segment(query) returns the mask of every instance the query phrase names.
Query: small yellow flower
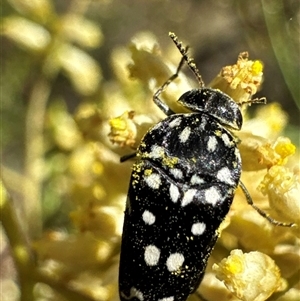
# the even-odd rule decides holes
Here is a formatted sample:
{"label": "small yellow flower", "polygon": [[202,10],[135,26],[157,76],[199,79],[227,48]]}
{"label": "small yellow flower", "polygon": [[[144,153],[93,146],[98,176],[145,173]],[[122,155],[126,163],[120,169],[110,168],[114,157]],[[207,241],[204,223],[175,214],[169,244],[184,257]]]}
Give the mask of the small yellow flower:
{"label": "small yellow flower", "polygon": [[223,259],[218,265],[214,263],[213,268],[217,273],[217,278],[222,281],[223,281],[226,286],[235,296],[244,301],[264,301],[275,292],[284,289],[284,281],[281,277],[279,269],[273,260],[268,256],[262,253],[258,252],[243,253],[241,250],[233,250],[228,258]]}
{"label": "small yellow flower", "polygon": [[248,52],[241,52],[238,57],[237,63],[232,65],[226,66],[222,68],[219,74],[213,81],[210,85],[211,87],[220,89],[221,90],[232,97],[236,101],[239,103],[246,102],[258,91],[263,81],[263,63],[257,60],[255,61],[249,60],[249,56]]}
{"label": "small yellow flower", "polygon": [[142,32],[133,37],[129,46],[133,63],[128,64],[128,68],[130,73],[130,77],[137,78],[143,82],[147,83],[151,80],[155,79],[158,83],[160,85],[169,77],[170,71],[164,62],[164,60],[160,53],[160,49],[154,36],[148,32]]}
{"label": "small yellow flower", "polygon": [[122,148],[124,146],[129,146],[133,148],[134,148],[136,135],[137,131],[136,125],[133,120],[134,115],[134,111],[125,111],[121,116],[113,118],[109,120],[109,124],[111,128],[111,131],[108,136],[109,136],[110,142],[119,144]]}
{"label": "small yellow flower", "polygon": [[266,143],[257,148],[257,151],[261,156],[260,160],[262,164],[270,168],[271,166],[278,165],[282,165],[286,164],[287,160],[287,157],[292,155],[294,154],[296,149],[295,145],[291,143],[290,139],[289,139],[285,137],[278,137],[274,144]]}
{"label": "small yellow flower", "polygon": [[268,195],[269,199],[270,206],[277,212],[279,216],[288,220],[289,221],[299,224],[300,220],[300,201],[299,197],[300,193],[300,188],[299,177],[295,174],[291,172],[288,168],[281,166],[272,166],[268,171],[258,188],[263,194]]}

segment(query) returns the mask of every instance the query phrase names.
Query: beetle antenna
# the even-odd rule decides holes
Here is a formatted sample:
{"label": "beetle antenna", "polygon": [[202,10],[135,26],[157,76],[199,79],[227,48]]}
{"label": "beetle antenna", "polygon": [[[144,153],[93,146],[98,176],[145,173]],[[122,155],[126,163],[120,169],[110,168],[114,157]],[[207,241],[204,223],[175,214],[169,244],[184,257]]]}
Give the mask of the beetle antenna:
{"label": "beetle antenna", "polygon": [[170,32],[169,31],[169,35],[180,52],[197,79],[201,88],[205,86],[204,81],[203,81],[199,71],[198,68],[197,68],[193,58],[189,57],[187,53],[188,51],[188,47],[184,47],[182,43],[182,42],[179,41],[177,36],[174,33]]}

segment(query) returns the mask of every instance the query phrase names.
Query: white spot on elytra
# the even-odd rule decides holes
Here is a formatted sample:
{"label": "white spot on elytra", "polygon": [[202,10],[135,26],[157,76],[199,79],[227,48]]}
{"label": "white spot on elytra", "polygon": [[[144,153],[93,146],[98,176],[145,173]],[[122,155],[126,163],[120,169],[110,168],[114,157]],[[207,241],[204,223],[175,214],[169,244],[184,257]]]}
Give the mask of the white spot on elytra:
{"label": "white spot on elytra", "polygon": [[171,127],[172,128],[177,126],[180,125],[180,124],[182,120],[179,116],[178,118],[175,119],[169,123],[169,127]]}
{"label": "white spot on elytra", "polygon": [[153,173],[149,175],[145,175],[145,180],[149,187],[151,187],[153,189],[158,189],[160,186],[161,182],[161,178],[159,174]]}
{"label": "white spot on elytra", "polygon": [[195,174],[195,175],[192,176],[190,182],[192,185],[196,184],[200,184],[204,183],[204,180],[199,177],[199,176]]}
{"label": "white spot on elytra", "polygon": [[174,297],[172,295],[171,297],[167,297],[160,299],[157,300],[159,301],[174,301]]}
{"label": "white spot on elytra", "polygon": [[212,187],[208,188],[205,192],[205,198],[206,202],[211,204],[214,205],[220,200],[220,195],[218,191],[215,187]]}
{"label": "white spot on elytra", "polygon": [[191,128],[187,126],[188,127],[185,127],[181,133],[180,132],[179,139],[181,143],[185,143],[188,139],[191,133]]}
{"label": "white spot on elytra", "polygon": [[146,210],[145,210],[142,216],[143,220],[146,224],[150,225],[154,224],[156,218],[150,211]]}
{"label": "white spot on elytra", "polygon": [[164,148],[160,146],[154,145],[153,145],[151,149],[151,151],[149,155],[149,157],[154,159],[161,158],[164,154]]}
{"label": "white spot on elytra", "polygon": [[131,287],[130,292],[130,294],[131,295],[127,296],[122,292],[121,291],[121,295],[124,299],[129,300],[133,298],[137,298],[138,300],[143,301],[144,299],[143,293],[134,287]]}
{"label": "white spot on elytra", "polygon": [[175,203],[176,203],[180,195],[180,193],[178,187],[173,184],[171,184],[170,187],[169,191],[170,193],[171,200]]}
{"label": "white spot on elytra", "polygon": [[225,133],[223,133],[221,137],[225,145],[225,146],[229,147],[233,145],[232,144],[231,140],[230,140],[228,135]]}
{"label": "white spot on elytra", "polygon": [[160,257],[160,249],[159,249],[154,245],[148,245],[145,249],[144,255],[144,259],[147,265],[152,266],[153,266],[157,265]]}
{"label": "white spot on elytra", "polygon": [[193,198],[195,195],[197,191],[196,189],[190,189],[188,190],[184,193],[184,195],[182,201],[182,207],[183,207],[190,203],[191,201],[192,203]]}
{"label": "white spot on elytra", "polygon": [[225,167],[221,169],[220,169],[217,174],[217,178],[221,181],[230,185],[234,185],[234,181],[233,183],[230,170],[226,167]]}
{"label": "white spot on elytra", "polygon": [[183,175],[182,171],[180,169],[172,168],[174,169],[170,169],[170,173],[177,179],[182,179]]}
{"label": "white spot on elytra", "polygon": [[216,137],[214,136],[210,136],[208,140],[207,146],[207,150],[213,152],[215,150],[218,143]]}
{"label": "white spot on elytra", "polygon": [[204,223],[200,222],[196,223],[195,222],[192,226],[191,231],[194,235],[199,235],[203,234],[206,228],[206,225]]}
{"label": "white spot on elytra", "polygon": [[182,265],[184,261],[184,256],[180,253],[172,253],[168,258],[166,264],[169,271],[172,272],[177,271]]}

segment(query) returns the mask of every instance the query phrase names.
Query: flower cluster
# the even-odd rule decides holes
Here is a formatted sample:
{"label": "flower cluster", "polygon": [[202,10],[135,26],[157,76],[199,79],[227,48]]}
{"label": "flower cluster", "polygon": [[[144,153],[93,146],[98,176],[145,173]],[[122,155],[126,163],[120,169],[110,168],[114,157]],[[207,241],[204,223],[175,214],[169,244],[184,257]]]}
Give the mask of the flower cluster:
{"label": "flower cluster", "polygon": [[[2,34],[29,54],[34,71],[36,77],[32,80],[26,120],[24,177],[16,177],[7,172],[3,178],[12,178],[10,187],[15,186],[24,204],[24,218],[29,238],[38,237],[29,248],[36,256],[29,256],[31,269],[21,273],[24,256],[15,257],[21,278],[5,281],[6,292],[14,289],[16,301],[21,290],[22,300],[53,300],[114,301],[119,300],[117,283],[118,275],[118,265],[123,218],[131,166],[130,162],[120,164],[120,156],[132,153],[148,129],[164,117],[163,113],[153,104],[152,95],[175,71],[180,60],[179,53],[173,45],[162,53],[155,36],[147,31],[135,34],[129,45],[112,49],[110,59],[115,78],[109,81],[104,81],[100,65],[87,51],[101,46],[104,38],[99,25],[85,18],[84,13],[90,1],[75,1],[80,9],[73,7],[63,15],[56,13],[51,1],[45,0],[26,1],[10,0],[10,4],[16,13],[4,18]],[[265,300],[274,292],[279,292],[280,301],[295,300],[300,291],[293,280],[297,275],[299,259],[299,235],[295,229],[274,227],[247,204],[242,192],[238,189],[230,212],[220,229],[220,237],[210,260],[206,274],[199,290],[208,300]],[[289,139],[281,136],[287,122],[287,117],[278,104],[259,105],[254,116],[250,118],[246,110],[248,101],[259,89],[263,79],[263,64],[258,60],[252,61],[244,51],[238,57],[237,63],[223,68],[209,86],[223,91],[244,107],[244,126],[242,131],[234,134],[238,137],[243,164],[242,180],[250,192],[255,204],[279,220],[299,224],[299,168],[295,165],[297,150]],[[182,94],[192,88],[191,80],[182,72],[161,96],[174,112],[187,112],[175,101]],[[70,112],[64,94],[53,94],[52,86],[60,74],[64,75],[82,102],[71,104],[75,111]],[[42,231],[42,221],[57,221],[57,230]],[[11,219],[3,223],[5,230],[11,230]],[[254,279],[262,279],[269,283],[266,287]],[[15,230],[8,239],[13,245]],[[232,249],[242,249],[244,253],[236,250],[226,259]],[[211,268],[213,263],[220,263],[214,266],[214,273]]]}

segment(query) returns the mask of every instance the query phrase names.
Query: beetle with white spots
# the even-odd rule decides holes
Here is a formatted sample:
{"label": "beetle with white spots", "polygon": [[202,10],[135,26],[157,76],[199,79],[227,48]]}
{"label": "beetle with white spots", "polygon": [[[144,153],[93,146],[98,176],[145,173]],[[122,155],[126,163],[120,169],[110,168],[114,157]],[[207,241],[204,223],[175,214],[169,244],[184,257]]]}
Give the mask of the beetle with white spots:
{"label": "beetle with white spots", "polygon": [[[218,237],[218,228],[228,212],[240,180],[241,170],[241,160],[236,140],[229,130],[240,130],[242,125],[242,115],[239,105],[223,92],[205,87],[198,70],[193,62],[187,55],[187,48],[183,47],[174,34],[169,34],[183,56],[176,72],[153,96],[154,103],[168,116],[145,134],[136,153],[137,160],[133,167],[125,214],[121,251],[119,277],[120,300],[145,301],[184,301],[197,289],[203,278],[208,259]],[[161,94],[178,75],[185,60],[196,76],[200,84],[200,88],[191,90],[183,94],[177,102],[192,112],[175,114],[160,98]]]}

